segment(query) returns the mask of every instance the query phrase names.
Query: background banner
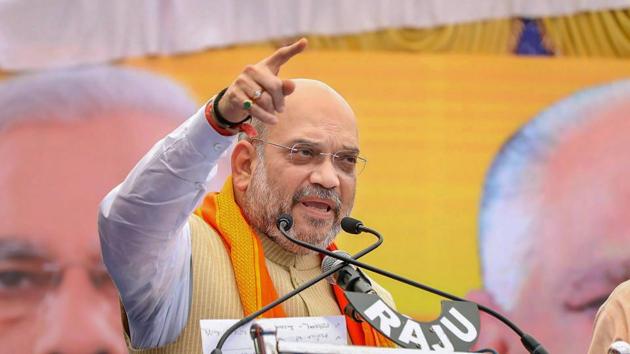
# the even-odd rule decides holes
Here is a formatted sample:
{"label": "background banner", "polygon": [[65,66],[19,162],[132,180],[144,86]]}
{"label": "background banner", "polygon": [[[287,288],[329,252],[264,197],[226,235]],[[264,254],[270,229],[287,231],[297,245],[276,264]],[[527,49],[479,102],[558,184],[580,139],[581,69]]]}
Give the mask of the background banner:
{"label": "background banner", "polygon": [[[480,217],[486,175],[503,144],[523,126],[561,100],[572,96],[570,103],[552,111],[553,115],[598,114],[622,117],[584,130],[597,132],[595,138],[582,137],[585,144],[595,143],[592,159],[585,159],[576,172],[562,162],[574,161],[568,151],[552,164],[560,173],[554,180],[565,182],[530,193],[535,198],[561,193],[550,200],[559,204],[565,194],[628,184],[618,176],[623,172],[594,162],[605,160],[616,166],[629,165],[621,141],[612,148],[599,147],[600,142],[617,139],[616,133],[627,127],[629,108],[614,108],[630,96],[629,85],[611,84],[630,75],[630,65],[625,61],[609,59],[543,58],[473,55],[420,55],[392,52],[307,51],[283,67],[282,78],[306,77],[322,80],[334,87],[350,102],[358,118],[362,153],[369,162],[359,178],[356,202],[352,215],[385,235],[385,244],[364,261],[409,278],[499,307],[523,323],[551,350],[565,339],[586,350],[596,309],[618,282],[608,281],[606,263],[621,264],[619,250],[630,245],[630,234],[615,214],[598,224],[584,226],[596,239],[589,243],[579,243],[579,252],[568,256],[565,263],[521,263],[538,252],[533,250],[511,257],[507,249],[525,238],[556,231],[556,236],[536,242],[536,249],[547,248],[544,260],[554,260],[554,251],[563,255],[581,234],[579,222],[590,217],[617,198],[626,202],[613,210],[627,210],[629,192],[607,188],[604,195],[583,196],[574,204],[585,208],[570,216],[539,208],[521,215],[543,217],[546,223],[558,216],[565,228],[550,231],[532,230],[480,253]],[[171,89],[162,90],[163,80],[123,92],[131,103],[134,91],[148,94],[135,106],[130,103],[126,112],[133,115],[145,109],[153,110],[155,116],[170,114],[179,118],[127,125],[114,117],[96,132],[85,129],[85,139],[69,150],[55,150],[47,145],[57,132],[37,133],[35,123],[10,125],[0,121],[0,156],[15,158],[3,160],[0,176],[5,201],[0,220],[14,219],[16,215],[29,215],[32,222],[48,214],[56,216],[36,231],[52,233],[53,226],[94,237],[92,248],[96,248],[96,217],[99,200],[115,185],[151,145],[232,80],[244,66],[270,54],[270,49],[237,48],[168,57],[127,59],[112,65],[142,77],[157,75],[168,79]],[[3,117],[22,112],[9,107],[38,103],[38,90],[20,91],[20,81],[36,81],[39,75],[71,76],[76,71],[90,72],[89,66],[38,73],[6,74],[0,82]],[[394,281],[374,276],[394,295],[398,311],[420,320],[430,320],[440,313],[440,299]],[[352,252],[370,241],[346,234],[338,239],[340,247]],[[51,194],[39,193],[26,201],[25,194],[40,189],[66,191],[84,187],[82,195],[65,200],[71,193]],[[505,276],[494,288],[483,289],[491,268]],[[526,166],[520,175],[524,186],[543,184]],[[536,291],[526,296],[529,312],[517,309],[524,288]],[[610,85],[612,93],[579,93],[593,86]],[[500,217],[513,223],[499,230],[523,228],[524,219]],[[28,222],[0,225],[2,235]],[[18,149],[9,144],[17,135],[28,137]],[[505,258],[483,268],[480,257],[495,258]],[[73,163],[72,156],[88,152],[96,154]],[[608,235],[614,236],[614,246],[601,246]],[[84,92],[80,85],[66,91],[65,95]],[[115,300],[109,321],[118,322]],[[582,274],[574,270],[578,263],[592,272]],[[110,166],[117,172],[88,174]],[[611,179],[600,179],[597,172],[610,172]],[[595,95],[598,109],[592,110],[589,99]],[[50,171],[60,174],[58,182],[45,174]],[[7,340],[7,332],[0,329],[0,343]],[[86,226],[78,228],[77,218],[87,219]],[[26,177],[7,177],[18,169]],[[88,111],[106,111],[105,107],[91,106]],[[529,145],[516,150],[532,149],[534,156],[540,152]],[[546,132],[540,139],[558,140]],[[537,277],[531,284],[518,280]],[[580,296],[579,287],[591,289]],[[574,129],[569,117],[566,130]],[[94,152],[102,142],[107,148]],[[30,158],[16,157],[28,151]],[[576,118],[574,126],[586,124]],[[502,299],[502,289],[511,289]],[[604,226],[620,223],[617,229]],[[574,138],[586,133],[576,130]],[[546,278],[560,271],[558,278]],[[54,209],[68,211],[58,215]]]}

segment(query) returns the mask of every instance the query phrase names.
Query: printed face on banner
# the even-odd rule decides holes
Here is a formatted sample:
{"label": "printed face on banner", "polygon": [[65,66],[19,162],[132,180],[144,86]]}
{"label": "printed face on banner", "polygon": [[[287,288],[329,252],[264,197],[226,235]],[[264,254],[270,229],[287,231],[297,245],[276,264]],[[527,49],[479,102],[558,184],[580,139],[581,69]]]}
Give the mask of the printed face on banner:
{"label": "printed face on banner", "polygon": [[[586,352],[592,335],[593,323],[597,310],[616,286],[630,277],[630,219],[627,215],[630,211],[630,159],[627,154],[630,149],[629,99],[625,101],[614,100],[592,112],[593,116],[577,129],[567,132],[558,132],[558,141],[530,182],[540,194],[522,197],[513,208],[531,205],[526,237],[531,237],[532,243],[522,265],[525,276],[514,299],[512,308],[504,310],[519,326],[542,342],[549,352],[566,353]],[[480,344],[497,348],[501,352],[521,352],[517,337],[507,330],[498,328],[497,321],[486,317],[482,327]],[[493,299],[485,298],[491,304],[498,307],[495,294]],[[484,300],[472,294],[471,299]]]}
{"label": "printed face on banner", "polygon": [[106,272],[101,260],[96,221],[99,202],[114,186],[121,182],[134,165],[153,143],[175,126],[176,122],[137,116],[131,113],[125,116],[69,122],[39,121],[14,125],[0,133],[0,189],[2,193],[0,200],[0,346],[11,353],[92,352],[126,353],[122,332],[117,291]]}
{"label": "printed face on banner", "polygon": [[552,352],[585,352],[590,341],[594,317],[599,307],[617,285],[630,277],[630,219],[627,215],[630,211],[630,159],[627,154],[630,149],[630,121],[627,115],[630,110],[630,103],[605,113],[587,128],[571,137],[555,151],[551,158],[544,180],[543,220],[539,220],[532,236],[539,239],[530,275],[519,297],[517,316],[523,318],[533,333],[540,333],[540,340],[545,340]]}

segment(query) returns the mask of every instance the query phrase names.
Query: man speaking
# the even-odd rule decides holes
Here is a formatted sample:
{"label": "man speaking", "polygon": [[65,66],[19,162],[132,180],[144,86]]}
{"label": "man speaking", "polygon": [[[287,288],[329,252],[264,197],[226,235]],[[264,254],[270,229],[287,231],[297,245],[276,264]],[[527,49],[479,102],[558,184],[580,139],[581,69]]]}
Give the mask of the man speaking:
{"label": "man speaking", "polygon": [[[340,230],[340,220],[350,213],[354,199],[357,175],[366,162],[360,155],[355,115],[347,102],[329,86],[315,80],[282,80],[278,76],[281,66],[306,47],[306,40],[302,39],[254,65],[247,66],[234,82],[171,134],[156,144],[131,172],[123,183],[110,192],[101,204],[99,226],[104,261],[119,290],[124,311],[124,321],[129,349],[154,353],[201,353],[199,319],[242,318],[320,274],[320,256],[288,242],[275,227],[276,219],[285,212],[294,217],[293,237],[324,247],[329,245]],[[341,314],[338,299],[330,285],[321,282],[267,313],[265,317],[322,316]],[[216,162],[234,141],[239,132],[243,138],[236,143],[231,158],[232,173],[221,192],[206,195],[205,185],[216,173]],[[381,345],[385,343],[373,329],[348,321],[348,330],[353,344]],[[391,297],[381,288],[375,285],[375,290],[391,304]],[[254,116],[253,127],[246,123],[249,115]]]}

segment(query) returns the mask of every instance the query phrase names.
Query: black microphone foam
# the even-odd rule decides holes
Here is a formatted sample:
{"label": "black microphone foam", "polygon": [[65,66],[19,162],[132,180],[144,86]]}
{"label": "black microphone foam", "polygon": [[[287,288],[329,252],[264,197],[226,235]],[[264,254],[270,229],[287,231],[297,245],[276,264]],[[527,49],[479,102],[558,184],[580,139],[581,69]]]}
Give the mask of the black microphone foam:
{"label": "black microphone foam", "polygon": [[278,217],[278,218],[276,222],[276,225],[279,229],[287,231],[291,229],[293,224],[293,219],[291,215],[287,214],[283,214]]}
{"label": "black microphone foam", "polygon": [[341,226],[344,231],[348,233],[354,234],[358,234],[362,232],[361,228],[364,224],[360,221],[351,217],[344,217],[341,221]]}

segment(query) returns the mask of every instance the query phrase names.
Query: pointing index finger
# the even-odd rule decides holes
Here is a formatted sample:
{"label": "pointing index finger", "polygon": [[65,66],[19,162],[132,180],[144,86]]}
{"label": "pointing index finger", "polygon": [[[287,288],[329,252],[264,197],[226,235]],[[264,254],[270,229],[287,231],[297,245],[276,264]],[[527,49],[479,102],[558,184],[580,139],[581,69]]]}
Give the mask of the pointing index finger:
{"label": "pointing index finger", "polygon": [[290,45],[283,47],[279,49],[273,54],[267,58],[263,60],[263,64],[267,66],[273,73],[277,75],[279,71],[281,66],[284,64],[294,56],[300,53],[305,49],[307,45],[307,41],[305,38],[301,38],[301,39],[294,43]]}

